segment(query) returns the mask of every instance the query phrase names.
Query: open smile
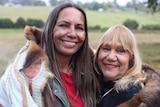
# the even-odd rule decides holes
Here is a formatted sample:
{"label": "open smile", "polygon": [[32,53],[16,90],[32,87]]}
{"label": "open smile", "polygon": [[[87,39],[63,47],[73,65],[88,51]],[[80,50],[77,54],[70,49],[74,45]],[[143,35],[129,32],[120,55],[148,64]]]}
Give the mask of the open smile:
{"label": "open smile", "polygon": [[67,46],[72,47],[76,45],[78,43],[76,42],[64,40],[60,40]]}

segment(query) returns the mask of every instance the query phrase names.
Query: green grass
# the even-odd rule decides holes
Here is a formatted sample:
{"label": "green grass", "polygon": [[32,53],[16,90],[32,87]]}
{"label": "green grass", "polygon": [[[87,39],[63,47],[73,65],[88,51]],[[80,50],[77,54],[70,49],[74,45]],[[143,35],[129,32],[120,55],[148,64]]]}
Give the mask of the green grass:
{"label": "green grass", "polygon": [[142,53],[141,56],[142,54],[143,61],[147,63],[152,65],[158,69],[160,69],[160,43],[143,43],[139,45],[141,53]]}
{"label": "green grass", "polygon": [[[133,19],[137,21],[139,24],[141,28],[142,25],[153,24],[160,24],[160,14],[153,14],[155,15],[140,12],[134,13],[136,12],[117,11],[109,11],[99,12],[86,10],[88,21],[88,25],[91,26],[99,25],[100,26],[103,28],[105,27],[106,28],[116,24],[121,24],[127,19]],[[14,23],[20,17],[21,17],[25,19],[30,18],[37,19],[41,19],[45,22],[50,12],[52,11],[53,7],[18,7],[4,7],[0,6],[0,18],[10,18]]]}
{"label": "green grass", "polygon": [[[2,33],[3,35],[3,33],[7,34],[8,32],[8,34],[13,33],[19,33],[23,32],[24,29],[0,29],[0,33]],[[6,36],[7,36],[7,35],[6,34]]]}
{"label": "green grass", "polygon": [[[2,75],[5,70],[8,64],[9,63],[13,60],[16,54],[21,47],[25,44],[25,40],[23,36],[23,31],[21,30],[20,29],[18,33],[15,29],[15,33],[14,30],[5,30],[3,31],[1,28],[0,33],[0,51],[1,49],[0,56],[0,76]],[[4,31],[8,31],[9,32],[4,33]]]}
{"label": "green grass", "polygon": [[101,12],[87,11],[88,20],[89,26],[101,25],[99,26],[103,27],[107,27],[117,24],[122,24],[126,19],[130,19],[135,20],[139,23],[139,27],[143,26],[141,25],[154,24],[160,24],[160,15],[157,14],[153,15],[145,13],[139,12],[138,13],[132,12],[127,12],[121,11],[123,12],[109,11]]}
{"label": "green grass", "polygon": [[10,18],[13,22],[17,22],[15,21],[20,17],[24,18],[25,19],[31,18],[36,19],[43,19],[41,20],[46,21],[47,17],[52,9],[54,7],[31,7],[33,6],[25,7],[26,6],[18,7],[4,7],[0,6],[0,11],[1,9],[0,14],[0,18]]}

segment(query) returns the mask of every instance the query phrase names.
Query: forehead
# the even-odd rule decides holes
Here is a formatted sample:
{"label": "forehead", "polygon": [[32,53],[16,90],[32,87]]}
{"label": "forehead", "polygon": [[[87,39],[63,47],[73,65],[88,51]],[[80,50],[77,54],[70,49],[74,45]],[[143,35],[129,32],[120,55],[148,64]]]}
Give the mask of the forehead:
{"label": "forehead", "polygon": [[118,42],[109,41],[102,44],[104,45],[101,46],[108,46],[114,48],[123,48],[123,46],[121,42],[117,41]]}
{"label": "forehead", "polygon": [[80,21],[84,22],[84,16],[81,11],[80,11],[77,9],[73,7],[66,7],[68,8],[64,8],[63,11],[62,9],[59,15],[58,20],[63,20],[76,21]]}
{"label": "forehead", "polygon": [[106,35],[102,38],[101,39],[100,45],[103,46],[108,46],[112,48],[122,48],[126,50],[128,50],[130,45],[129,45],[128,41],[129,43],[129,41],[125,39],[122,35],[116,35],[118,34],[114,35]]}

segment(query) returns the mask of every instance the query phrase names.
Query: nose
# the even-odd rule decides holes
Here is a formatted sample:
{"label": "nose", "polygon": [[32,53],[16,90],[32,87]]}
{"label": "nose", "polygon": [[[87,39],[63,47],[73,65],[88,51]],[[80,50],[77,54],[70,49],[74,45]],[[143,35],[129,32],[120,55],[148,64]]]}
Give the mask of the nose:
{"label": "nose", "polygon": [[106,57],[107,60],[110,61],[116,61],[117,59],[116,52],[114,50],[110,50],[112,51],[109,51]]}
{"label": "nose", "polygon": [[71,27],[68,32],[68,36],[73,37],[73,38],[76,37],[76,29],[73,27]]}

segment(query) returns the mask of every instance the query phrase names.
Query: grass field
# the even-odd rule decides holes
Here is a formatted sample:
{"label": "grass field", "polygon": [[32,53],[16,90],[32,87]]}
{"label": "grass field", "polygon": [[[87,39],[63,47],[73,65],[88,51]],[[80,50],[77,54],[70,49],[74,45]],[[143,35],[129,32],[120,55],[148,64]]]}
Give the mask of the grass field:
{"label": "grass field", "polygon": [[[9,63],[12,62],[16,54],[21,47],[25,44],[26,40],[23,35],[23,29],[19,30],[2,30],[1,28],[0,33],[0,51],[1,49],[0,56],[0,76],[2,75],[6,68]],[[137,37],[139,48],[140,46],[140,50],[142,57],[143,61],[150,64],[157,69],[160,69],[160,37],[159,33],[135,33],[136,39]],[[95,50],[102,33],[89,32],[89,40],[91,45]]]}
{"label": "grass field", "polygon": [[[160,14],[153,14],[155,15],[140,12],[134,13],[136,12],[127,11],[129,12],[121,11],[106,11],[102,12],[92,11],[86,10],[88,21],[88,26],[93,26],[98,25],[102,27],[102,28],[104,27],[106,28],[116,24],[121,24],[127,19],[132,19],[136,20],[139,24],[140,28],[142,25],[153,24],[160,24]],[[30,7],[4,7],[0,6],[0,18],[10,18],[14,23],[20,17],[24,18],[25,19],[30,18],[37,19],[41,19],[45,22],[50,12],[52,11],[53,7]]]}

